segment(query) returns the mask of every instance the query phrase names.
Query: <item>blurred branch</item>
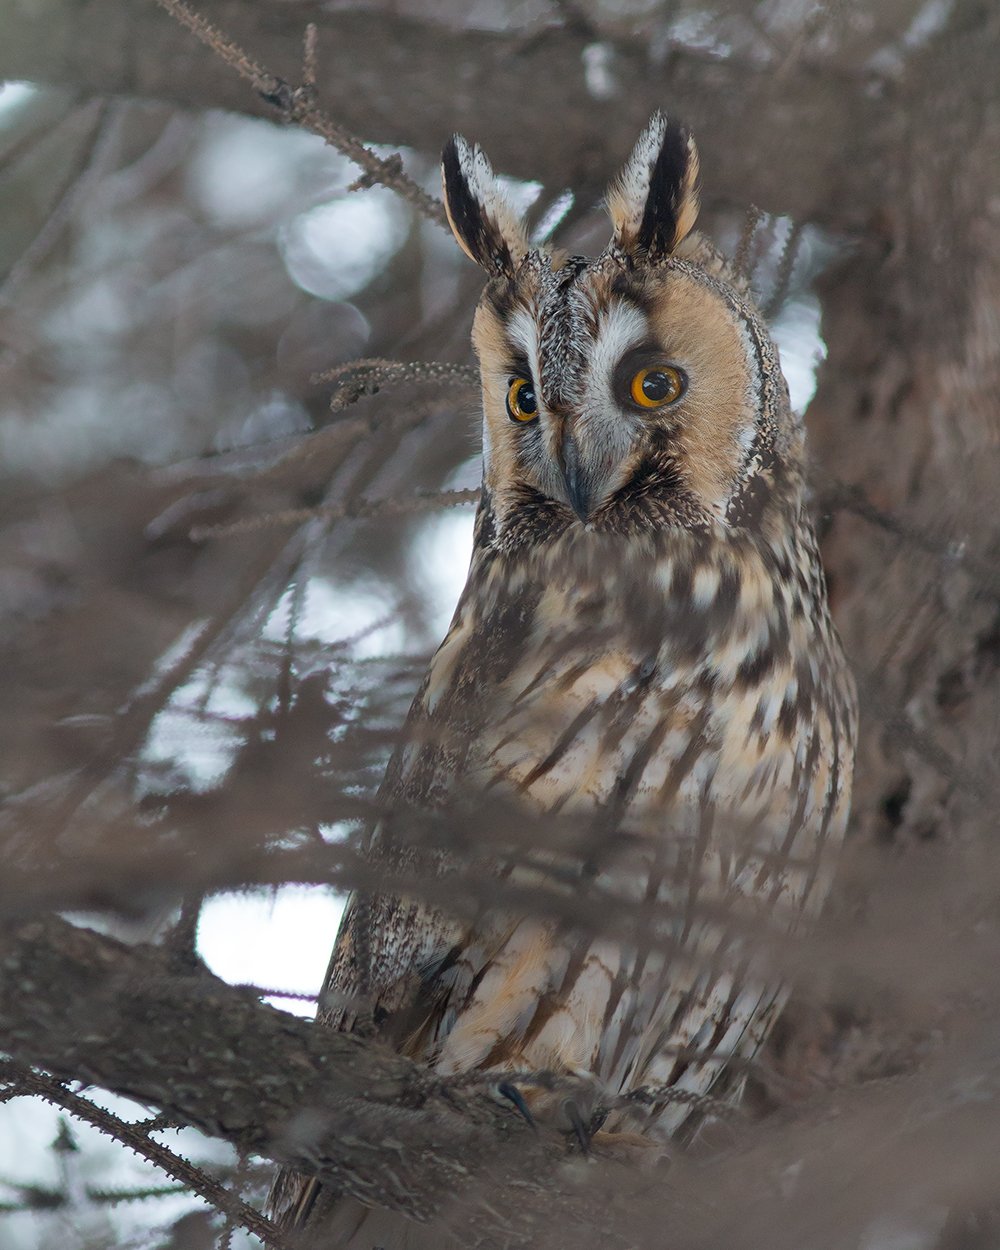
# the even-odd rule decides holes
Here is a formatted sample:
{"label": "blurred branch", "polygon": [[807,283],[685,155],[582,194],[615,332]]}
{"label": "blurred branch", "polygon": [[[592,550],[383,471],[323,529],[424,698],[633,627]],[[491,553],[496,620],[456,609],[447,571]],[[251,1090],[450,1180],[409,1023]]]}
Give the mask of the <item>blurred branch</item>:
{"label": "blurred branch", "polygon": [[[478,1247],[537,1245],[540,1231],[549,1248],[651,1244],[652,1223],[669,1202],[674,1250],[715,1245],[766,1244],[777,1250],[822,1242],[818,1232],[905,1206],[917,1175],[928,1203],[988,1193],[996,1181],[1000,1087],[993,1018],[966,1032],[917,1076],[880,1082],[823,1099],[822,1112],[761,1126],[736,1128],[743,1146],[706,1167],[704,1159],[672,1158],[669,1183],[620,1164],[610,1145],[595,1138],[598,1168],[568,1156],[554,1134],[532,1132],[488,1093],[463,1079],[447,1083],[392,1051],[275,1011],[197,967],[178,967],[161,947],[130,947],[54,918],[9,930],[0,957],[0,1045],[22,1062],[46,1065],[58,1078],[84,1080],[164,1109],[171,1116],[247,1151],[274,1158],[366,1201],[424,1219],[440,1209],[459,1232],[475,1227]],[[61,1084],[18,1070],[18,1077],[67,1109],[94,1117]]]}
{"label": "blurred branch", "polygon": [[193,541],[232,536],[277,526],[293,526],[317,519],[334,520],[348,518],[360,519],[377,516],[396,516],[436,510],[441,508],[477,504],[482,491],[478,488],[429,492],[409,498],[373,500],[363,498],[349,503],[301,509],[291,509],[249,517],[228,524],[195,526],[189,533]]}
{"label": "blurred branch", "polygon": [[1000,595],[1000,570],[994,562],[982,558],[968,549],[969,545],[967,538],[950,538],[943,534],[938,534],[908,520],[897,513],[887,511],[875,505],[858,485],[840,480],[818,468],[813,470],[813,480],[820,493],[818,503],[820,512],[843,510],[854,514],[868,523],[900,539],[903,543],[940,561],[943,570],[961,568],[977,579],[981,593],[994,596]]}
{"label": "blurred branch", "polygon": [[[490,1169],[500,1189],[517,1177],[522,1190],[543,1193],[561,1151],[554,1136],[534,1133],[485,1093],[467,1088],[448,1090],[422,1066],[355,1037],[320,1028],[256,1002],[250,994],[226,985],[202,968],[178,967],[161,947],[128,946],[54,917],[7,931],[0,958],[0,1046],[20,1062],[44,1065],[58,1078],[82,1080],[159,1108],[183,1123],[333,1183],[343,1192],[426,1219],[457,1187],[468,1188],[477,1174]],[[51,1080],[18,1070],[20,1084],[95,1122],[150,1157],[148,1138],[134,1129]],[[173,1159],[155,1159],[158,1165],[177,1176]]]}
{"label": "blurred branch", "polygon": [[0,300],[9,301],[17,288],[50,251],[63,233],[81,201],[102,171],[103,159],[113,143],[122,106],[120,102],[113,105],[106,100],[96,100],[87,109],[93,116],[90,134],[75,158],[56,202],[48,212],[37,234],[25,248],[9,271],[0,280]]}
{"label": "blurred branch", "polygon": [[364,172],[355,189],[380,184],[394,190],[425,216],[443,226],[448,225],[442,204],[428,194],[403,171],[401,158],[398,153],[381,159],[345,127],[338,123],[317,106],[316,81],[318,59],[316,27],[312,22],[306,27],[304,51],[300,85],[295,86],[251,60],[245,51],[182,0],[156,0],[162,7],[254,88],[257,93],[279,110],[283,120],[315,134],[358,165]]}
{"label": "blurred branch", "polygon": [[427,383],[439,386],[451,386],[478,390],[480,383],[479,370],[473,366],[441,361],[400,361],[375,358],[353,360],[330,370],[315,374],[311,380],[314,384],[332,382],[337,384],[330,401],[331,412],[339,412],[363,397],[377,394],[384,388],[407,383]]}
{"label": "blurred branch", "polygon": [[[497,168],[518,177],[544,177],[548,185],[572,185],[583,195],[599,193],[655,107],[665,106],[693,125],[702,151],[706,183],[718,198],[844,228],[860,227],[885,194],[884,167],[898,146],[901,115],[886,109],[861,68],[853,79],[833,69],[789,63],[779,92],[774,91],[773,68],[671,43],[655,56],[646,37],[601,40],[615,99],[595,98],[588,83],[586,53],[593,36],[574,23],[538,31],[528,40],[522,26],[502,32],[464,30],[379,9],[325,13],[314,4],[207,0],[198,7],[205,21],[225,33],[228,46],[266,50],[267,70],[247,56],[247,68],[291,83],[302,77],[302,31],[310,19],[318,25],[319,98],[317,105],[348,135],[362,135],[368,143],[404,144],[435,155],[457,124],[487,148]],[[96,94],[120,94],[173,101],[186,108],[217,107],[268,116],[268,105],[208,57],[195,54],[189,32],[166,22],[150,5],[101,0],[73,6],[63,0],[36,0],[31,6],[0,0],[0,76],[52,83]],[[760,160],[761,136],[771,151],[781,152],[781,161]]]}

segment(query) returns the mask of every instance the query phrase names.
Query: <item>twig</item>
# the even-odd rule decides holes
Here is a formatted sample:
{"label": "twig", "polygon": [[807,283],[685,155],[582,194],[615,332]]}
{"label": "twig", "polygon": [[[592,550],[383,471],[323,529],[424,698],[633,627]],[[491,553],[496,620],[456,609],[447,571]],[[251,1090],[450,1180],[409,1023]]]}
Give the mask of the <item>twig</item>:
{"label": "twig", "polygon": [[240,1209],[242,1194],[249,1177],[249,1157],[246,1151],[240,1150],[238,1154],[238,1163],[233,1177],[229,1203],[224,1212],[225,1222],[218,1240],[218,1250],[231,1250],[233,1235],[241,1225]]}
{"label": "twig", "polygon": [[322,111],[316,103],[315,77],[317,70],[316,35],[307,28],[303,72],[303,83],[296,88],[255,61],[238,45],[181,0],[155,0],[158,4],[243,78],[290,123],[315,134],[360,166],[364,175],[353,186],[367,187],[378,183],[396,192],[425,216],[443,227],[449,228],[443,205],[403,171],[401,156],[397,153],[382,159],[358,138]]}
{"label": "twig", "polygon": [[61,1082],[33,1071],[8,1059],[0,1062],[0,1072],[17,1081],[23,1090],[41,1097],[91,1125],[128,1148],[195,1193],[220,1212],[235,1210],[240,1224],[278,1250],[291,1250],[289,1243],[276,1225],[255,1208],[236,1197],[202,1170],[161,1144],[148,1138],[143,1125],[132,1124],[71,1091]]}
{"label": "twig", "polygon": [[1000,576],[995,565],[967,552],[965,540],[948,540],[907,522],[873,504],[859,486],[839,480],[831,475],[817,473],[813,475],[821,493],[819,505],[821,511],[848,511],[876,527],[894,535],[910,545],[952,567],[959,567],[974,575],[982,584],[983,589],[992,595],[1000,594]]}
{"label": "twig", "polygon": [[156,0],[176,20],[189,30],[258,91],[262,92],[273,88],[278,79],[252,60],[244,50],[181,0]]}
{"label": "twig", "polygon": [[798,255],[803,232],[803,224],[797,220],[792,222],[782,248],[773,289],[763,309],[765,318],[769,320],[776,314],[784,302]]}
{"label": "twig", "polygon": [[72,169],[55,205],[47,215],[43,224],[32,240],[23,250],[0,283],[0,299],[9,301],[14,291],[49,252],[62,234],[75,209],[93,181],[95,173],[114,136],[114,122],[120,114],[106,101],[97,101],[94,109],[95,118],[91,132],[75,165]]}
{"label": "twig", "polygon": [[407,498],[374,500],[363,498],[353,502],[299,509],[289,509],[250,517],[234,522],[211,526],[196,526],[190,532],[191,541],[198,542],[211,538],[235,536],[274,527],[295,526],[314,520],[361,519],[376,516],[396,516],[434,510],[439,507],[462,506],[477,503],[481,493],[479,487],[462,490],[448,490],[418,495]]}
{"label": "twig", "polygon": [[749,261],[751,249],[756,232],[763,215],[762,210],[752,203],[747,208],[733,264],[736,273],[744,277],[748,285],[751,279],[753,268]]}
{"label": "twig", "polygon": [[314,992],[309,993],[292,991],[266,987],[251,983],[240,983],[237,987],[248,991],[260,997],[280,998],[289,1000],[315,1003],[318,999],[318,994]]}
{"label": "twig", "polygon": [[314,374],[310,379],[313,384],[332,383],[339,384],[330,399],[330,409],[335,412],[343,410],[364,396],[375,395],[388,386],[410,383],[433,383],[471,388],[479,384],[479,372],[473,366],[439,361],[396,361],[383,358],[368,358],[354,360],[330,370]]}
{"label": "twig", "polygon": [[303,55],[303,85],[308,88],[315,89],[317,80],[318,64],[318,29],[315,23],[309,22],[305,28]]}
{"label": "twig", "polygon": [[50,121],[38,126],[34,126],[24,135],[11,144],[0,156],[0,182],[6,179],[14,170],[22,159],[32,151],[44,139],[52,139],[59,130],[79,112],[80,102],[79,97],[74,97],[65,103],[59,115]]}

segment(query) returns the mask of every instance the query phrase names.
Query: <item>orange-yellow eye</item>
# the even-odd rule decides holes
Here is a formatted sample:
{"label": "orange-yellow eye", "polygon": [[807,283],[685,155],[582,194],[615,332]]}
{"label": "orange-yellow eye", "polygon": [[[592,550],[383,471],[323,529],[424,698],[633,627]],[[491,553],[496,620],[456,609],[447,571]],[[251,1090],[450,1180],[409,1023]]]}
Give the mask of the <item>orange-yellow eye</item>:
{"label": "orange-yellow eye", "polygon": [[628,393],[633,402],[640,407],[647,409],[654,409],[674,403],[684,393],[686,386],[686,377],[681,370],[671,366],[665,365],[656,367],[641,369],[632,376]]}
{"label": "orange-yellow eye", "polygon": [[530,379],[522,377],[515,377],[510,381],[507,397],[507,408],[508,416],[513,420],[524,423],[534,420],[538,413],[537,401],[533,384]]}

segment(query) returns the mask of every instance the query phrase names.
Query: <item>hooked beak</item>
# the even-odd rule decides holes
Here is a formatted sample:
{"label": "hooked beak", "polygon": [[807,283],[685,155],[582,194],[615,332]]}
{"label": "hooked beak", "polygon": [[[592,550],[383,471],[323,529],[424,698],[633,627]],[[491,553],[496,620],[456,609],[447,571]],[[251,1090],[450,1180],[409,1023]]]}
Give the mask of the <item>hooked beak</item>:
{"label": "hooked beak", "polygon": [[564,429],[558,455],[559,466],[566,492],[567,498],[580,520],[584,522],[588,521],[590,510],[590,500],[586,480],[580,464],[579,448],[571,430]]}

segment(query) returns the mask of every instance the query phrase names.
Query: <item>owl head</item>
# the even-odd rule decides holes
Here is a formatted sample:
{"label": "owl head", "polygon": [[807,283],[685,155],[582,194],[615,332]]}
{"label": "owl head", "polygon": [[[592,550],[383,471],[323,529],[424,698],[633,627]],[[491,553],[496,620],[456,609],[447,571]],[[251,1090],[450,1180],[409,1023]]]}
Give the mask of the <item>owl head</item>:
{"label": "owl head", "polygon": [[498,532],[554,531],[575,525],[610,532],[764,526],[773,512],[799,506],[801,437],[771,338],[741,284],[713,247],[693,231],[698,211],[698,155],[689,132],[656,113],[606,196],[613,229],[609,245],[594,259],[531,246],[526,229],[480,148],[454,136],[443,151],[444,196],[449,221],[459,245],[490,277],[476,313],[473,339],[480,363],[484,409],[484,488]]}

